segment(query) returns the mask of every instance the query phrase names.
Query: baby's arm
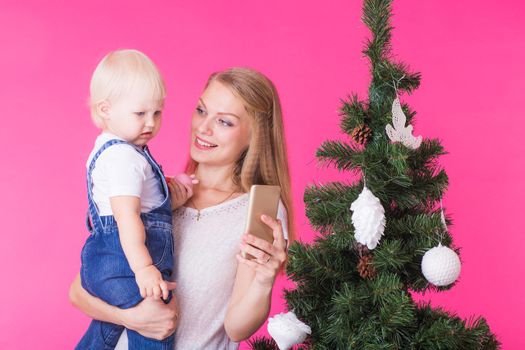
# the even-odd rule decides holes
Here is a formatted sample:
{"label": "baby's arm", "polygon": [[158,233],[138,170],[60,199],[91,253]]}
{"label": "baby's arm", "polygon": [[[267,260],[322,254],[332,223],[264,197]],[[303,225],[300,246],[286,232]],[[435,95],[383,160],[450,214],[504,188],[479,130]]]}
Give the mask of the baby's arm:
{"label": "baby's arm", "polygon": [[155,266],[145,244],[145,240],[146,236],[144,226],[140,216],[140,208],[141,210],[140,198],[133,196],[116,196],[110,198],[110,203],[119,231],[120,242],[129,264],[134,273],[142,297],[153,296],[158,299],[162,296],[166,300],[168,297],[168,287],[160,272]]}

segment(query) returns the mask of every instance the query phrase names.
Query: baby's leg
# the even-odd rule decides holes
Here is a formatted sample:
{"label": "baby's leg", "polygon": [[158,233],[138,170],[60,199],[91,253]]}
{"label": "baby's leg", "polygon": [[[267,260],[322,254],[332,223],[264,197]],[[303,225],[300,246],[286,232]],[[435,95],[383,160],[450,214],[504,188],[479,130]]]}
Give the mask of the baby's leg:
{"label": "baby's leg", "polygon": [[94,320],[93,319],[88,329],[74,350],[110,350],[114,349],[124,328],[124,327],[110,323]]}
{"label": "baby's leg", "polygon": [[145,337],[134,331],[127,329],[128,341],[128,350],[141,350],[145,349],[152,350],[174,350],[174,334],[165,339],[160,341]]}

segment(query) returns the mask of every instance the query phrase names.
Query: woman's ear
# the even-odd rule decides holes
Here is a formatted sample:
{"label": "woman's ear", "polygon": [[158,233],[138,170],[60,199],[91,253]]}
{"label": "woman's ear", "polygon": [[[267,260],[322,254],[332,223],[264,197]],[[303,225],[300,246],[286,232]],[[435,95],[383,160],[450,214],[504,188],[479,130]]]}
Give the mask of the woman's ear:
{"label": "woman's ear", "polygon": [[110,103],[106,100],[104,100],[96,104],[96,112],[101,118],[105,120],[109,119],[110,115],[111,107]]}

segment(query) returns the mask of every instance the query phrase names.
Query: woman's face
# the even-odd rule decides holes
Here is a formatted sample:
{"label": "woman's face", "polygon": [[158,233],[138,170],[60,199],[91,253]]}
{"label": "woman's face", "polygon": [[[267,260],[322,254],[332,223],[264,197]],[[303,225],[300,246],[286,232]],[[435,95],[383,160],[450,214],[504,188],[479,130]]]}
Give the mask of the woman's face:
{"label": "woman's face", "polygon": [[235,96],[228,87],[217,81],[212,81],[201,96],[192,117],[190,154],[192,159],[200,164],[220,166],[234,165],[242,153],[249,146],[251,134],[251,119],[243,104],[241,99]]}

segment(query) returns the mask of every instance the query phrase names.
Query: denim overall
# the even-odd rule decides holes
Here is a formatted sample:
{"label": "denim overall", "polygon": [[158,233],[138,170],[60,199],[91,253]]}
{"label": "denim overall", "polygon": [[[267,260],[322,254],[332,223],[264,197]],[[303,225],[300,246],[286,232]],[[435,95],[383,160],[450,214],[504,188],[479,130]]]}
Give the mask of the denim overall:
{"label": "denim overall", "polygon": [[[94,156],[87,171],[87,176],[89,211],[86,222],[90,234],[82,250],[81,257],[81,280],[83,288],[93,295],[114,306],[125,309],[130,308],[142,301],[135,278],[121,246],[117,224],[113,216],[100,216],[91,192],[92,188],[91,174],[95,166],[96,161],[102,152],[109,147],[116,144],[130,144],[124,141],[115,139],[106,142]],[[164,280],[169,281],[173,271],[173,260],[172,213],[168,187],[161,168],[151,155],[146,146],[142,151],[131,145],[144,156],[152,168],[165,195],[165,199],[161,205],[149,212],[140,214],[147,234],[145,243],[155,266],[159,269]],[[123,330],[123,326],[105,322],[93,320],[80,342],[76,347],[77,350],[91,349],[96,350],[114,349]],[[174,339],[173,335],[161,341],[147,338],[132,330],[127,330],[129,349],[167,349],[172,350],[174,346]],[[171,292],[167,302],[171,300]]]}

